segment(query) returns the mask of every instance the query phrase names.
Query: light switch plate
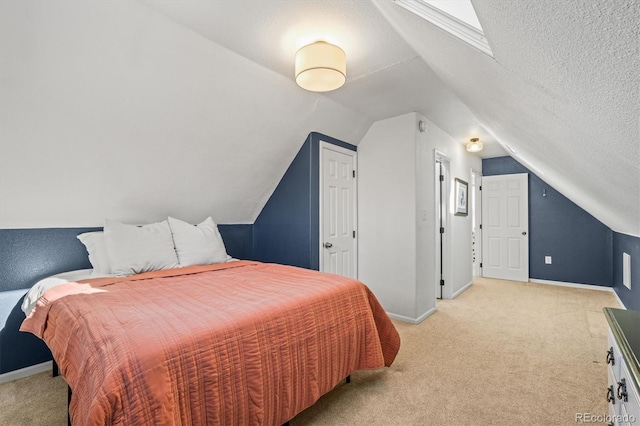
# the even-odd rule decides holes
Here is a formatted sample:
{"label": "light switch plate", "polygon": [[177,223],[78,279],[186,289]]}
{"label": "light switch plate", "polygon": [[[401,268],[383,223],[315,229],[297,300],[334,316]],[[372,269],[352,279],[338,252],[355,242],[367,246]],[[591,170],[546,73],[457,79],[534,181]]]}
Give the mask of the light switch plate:
{"label": "light switch plate", "polygon": [[550,256],[545,256],[545,264],[552,264],[552,257]]}

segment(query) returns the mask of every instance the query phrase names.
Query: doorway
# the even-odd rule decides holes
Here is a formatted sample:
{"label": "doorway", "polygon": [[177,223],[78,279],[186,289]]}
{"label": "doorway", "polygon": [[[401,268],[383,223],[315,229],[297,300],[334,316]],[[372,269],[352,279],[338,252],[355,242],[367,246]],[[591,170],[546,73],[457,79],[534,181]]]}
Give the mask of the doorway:
{"label": "doorway", "polygon": [[449,185],[450,167],[450,161],[448,157],[435,150],[435,197],[434,204],[436,209],[435,214],[436,221],[435,225],[436,237],[436,244],[435,251],[436,255],[435,282],[436,299],[451,298],[451,287],[449,281],[449,266],[450,258],[449,254],[450,240],[450,228],[449,223],[450,213],[450,189]]}

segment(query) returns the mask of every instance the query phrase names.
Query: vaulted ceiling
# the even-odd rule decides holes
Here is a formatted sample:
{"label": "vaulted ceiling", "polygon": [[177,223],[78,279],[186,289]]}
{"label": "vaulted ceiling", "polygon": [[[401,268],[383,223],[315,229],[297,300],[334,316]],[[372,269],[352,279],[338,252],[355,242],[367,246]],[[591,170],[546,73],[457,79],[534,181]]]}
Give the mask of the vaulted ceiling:
{"label": "vaulted ceiling", "polygon": [[[144,222],[172,212],[176,203],[188,205],[193,217],[186,212],[179,217],[196,222],[203,212],[212,211],[221,223],[252,223],[309,131],[317,131],[357,144],[374,121],[417,110],[461,144],[476,135],[486,143],[482,156],[511,155],[614,230],[640,236],[640,100],[639,3],[634,0],[499,0],[471,0],[496,58],[492,58],[388,0],[362,1],[147,1],[138,2],[6,1],[0,4],[0,190],[4,202],[0,207],[0,226],[16,227],[26,224],[88,225],[74,211],[49,209],[50,222],[41,221],[42,207],[82,199],[102,217]],[[293,56],[299,47],[318,38],[339,44],[347,52],[347,84],[337,91],[317,95],[298,88],[293,79]],[[141,181],[155,178],[164,196],[151,193]],[[14,179],[21,171],[14,158],[31,159],[17,186]],[[75,174],[62,170],[71,156]],[[31,198],[23,196],[25,187],[41,193]],[[123,218],[121,211],[137,212]]]}
{"label": "vaulted ceiling", "polygon": [[146,3],[204,36],[287,78],[292,78],[293,53],[303,44],[319,39],[335,41],[348,53],[348,79],[345,88],[324,95],[372,121],[411,111],[419,111],[461,143],[471,136],[480,136],[487,146],[482,156],[512,155],[579,205],[615,230],[640,236],[640,3],[634,0],[562,1],[553,0],[527,1],[473,0],[473,5],[494,53],[495,60],[388,0],[351,2],[327,1],[216,2],[170,2],[153,0]]}

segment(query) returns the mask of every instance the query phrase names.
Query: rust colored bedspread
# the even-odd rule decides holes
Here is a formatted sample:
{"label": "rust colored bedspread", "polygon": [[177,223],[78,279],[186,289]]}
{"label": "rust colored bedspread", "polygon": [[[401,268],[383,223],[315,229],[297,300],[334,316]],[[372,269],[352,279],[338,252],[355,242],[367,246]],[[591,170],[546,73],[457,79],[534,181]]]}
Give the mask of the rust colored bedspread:
{"label": "rust colored bedspread", "polygon": [[192,267],[147,273],[125,278],[104,278],[64,284],[50,290],[41,297],[33,313],[23,322],[21,330],[31,332],[46,341],[73,393],[69,414],[74,425],[230,425],[257,424],[280,425],[311,405],[353,371],[392,365],[400,344],[399,334],[369,289],[356,280],[288,266],[241,261],[217,265]]}

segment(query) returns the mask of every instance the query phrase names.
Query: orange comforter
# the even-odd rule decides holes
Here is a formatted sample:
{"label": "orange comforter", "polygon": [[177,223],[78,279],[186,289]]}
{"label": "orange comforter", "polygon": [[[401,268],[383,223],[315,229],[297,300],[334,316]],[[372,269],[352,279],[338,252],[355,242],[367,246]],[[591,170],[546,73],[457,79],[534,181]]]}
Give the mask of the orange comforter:
{"label": "orange comforter", "polygon": [[64,284],[50,290],[41,297],[33,313],[23,322],[21,330],[32,332],[47,343],[73,393],[69,414],[74,425],[184,425],[261,424],[280,425],[311,405],[353,371],[391,365],[399,349],[400,337],[388,317],[368,288],[356,280],[293,267],[242,261],[217,265],[192,267],[147,273],[125,278],[104,278]]}

